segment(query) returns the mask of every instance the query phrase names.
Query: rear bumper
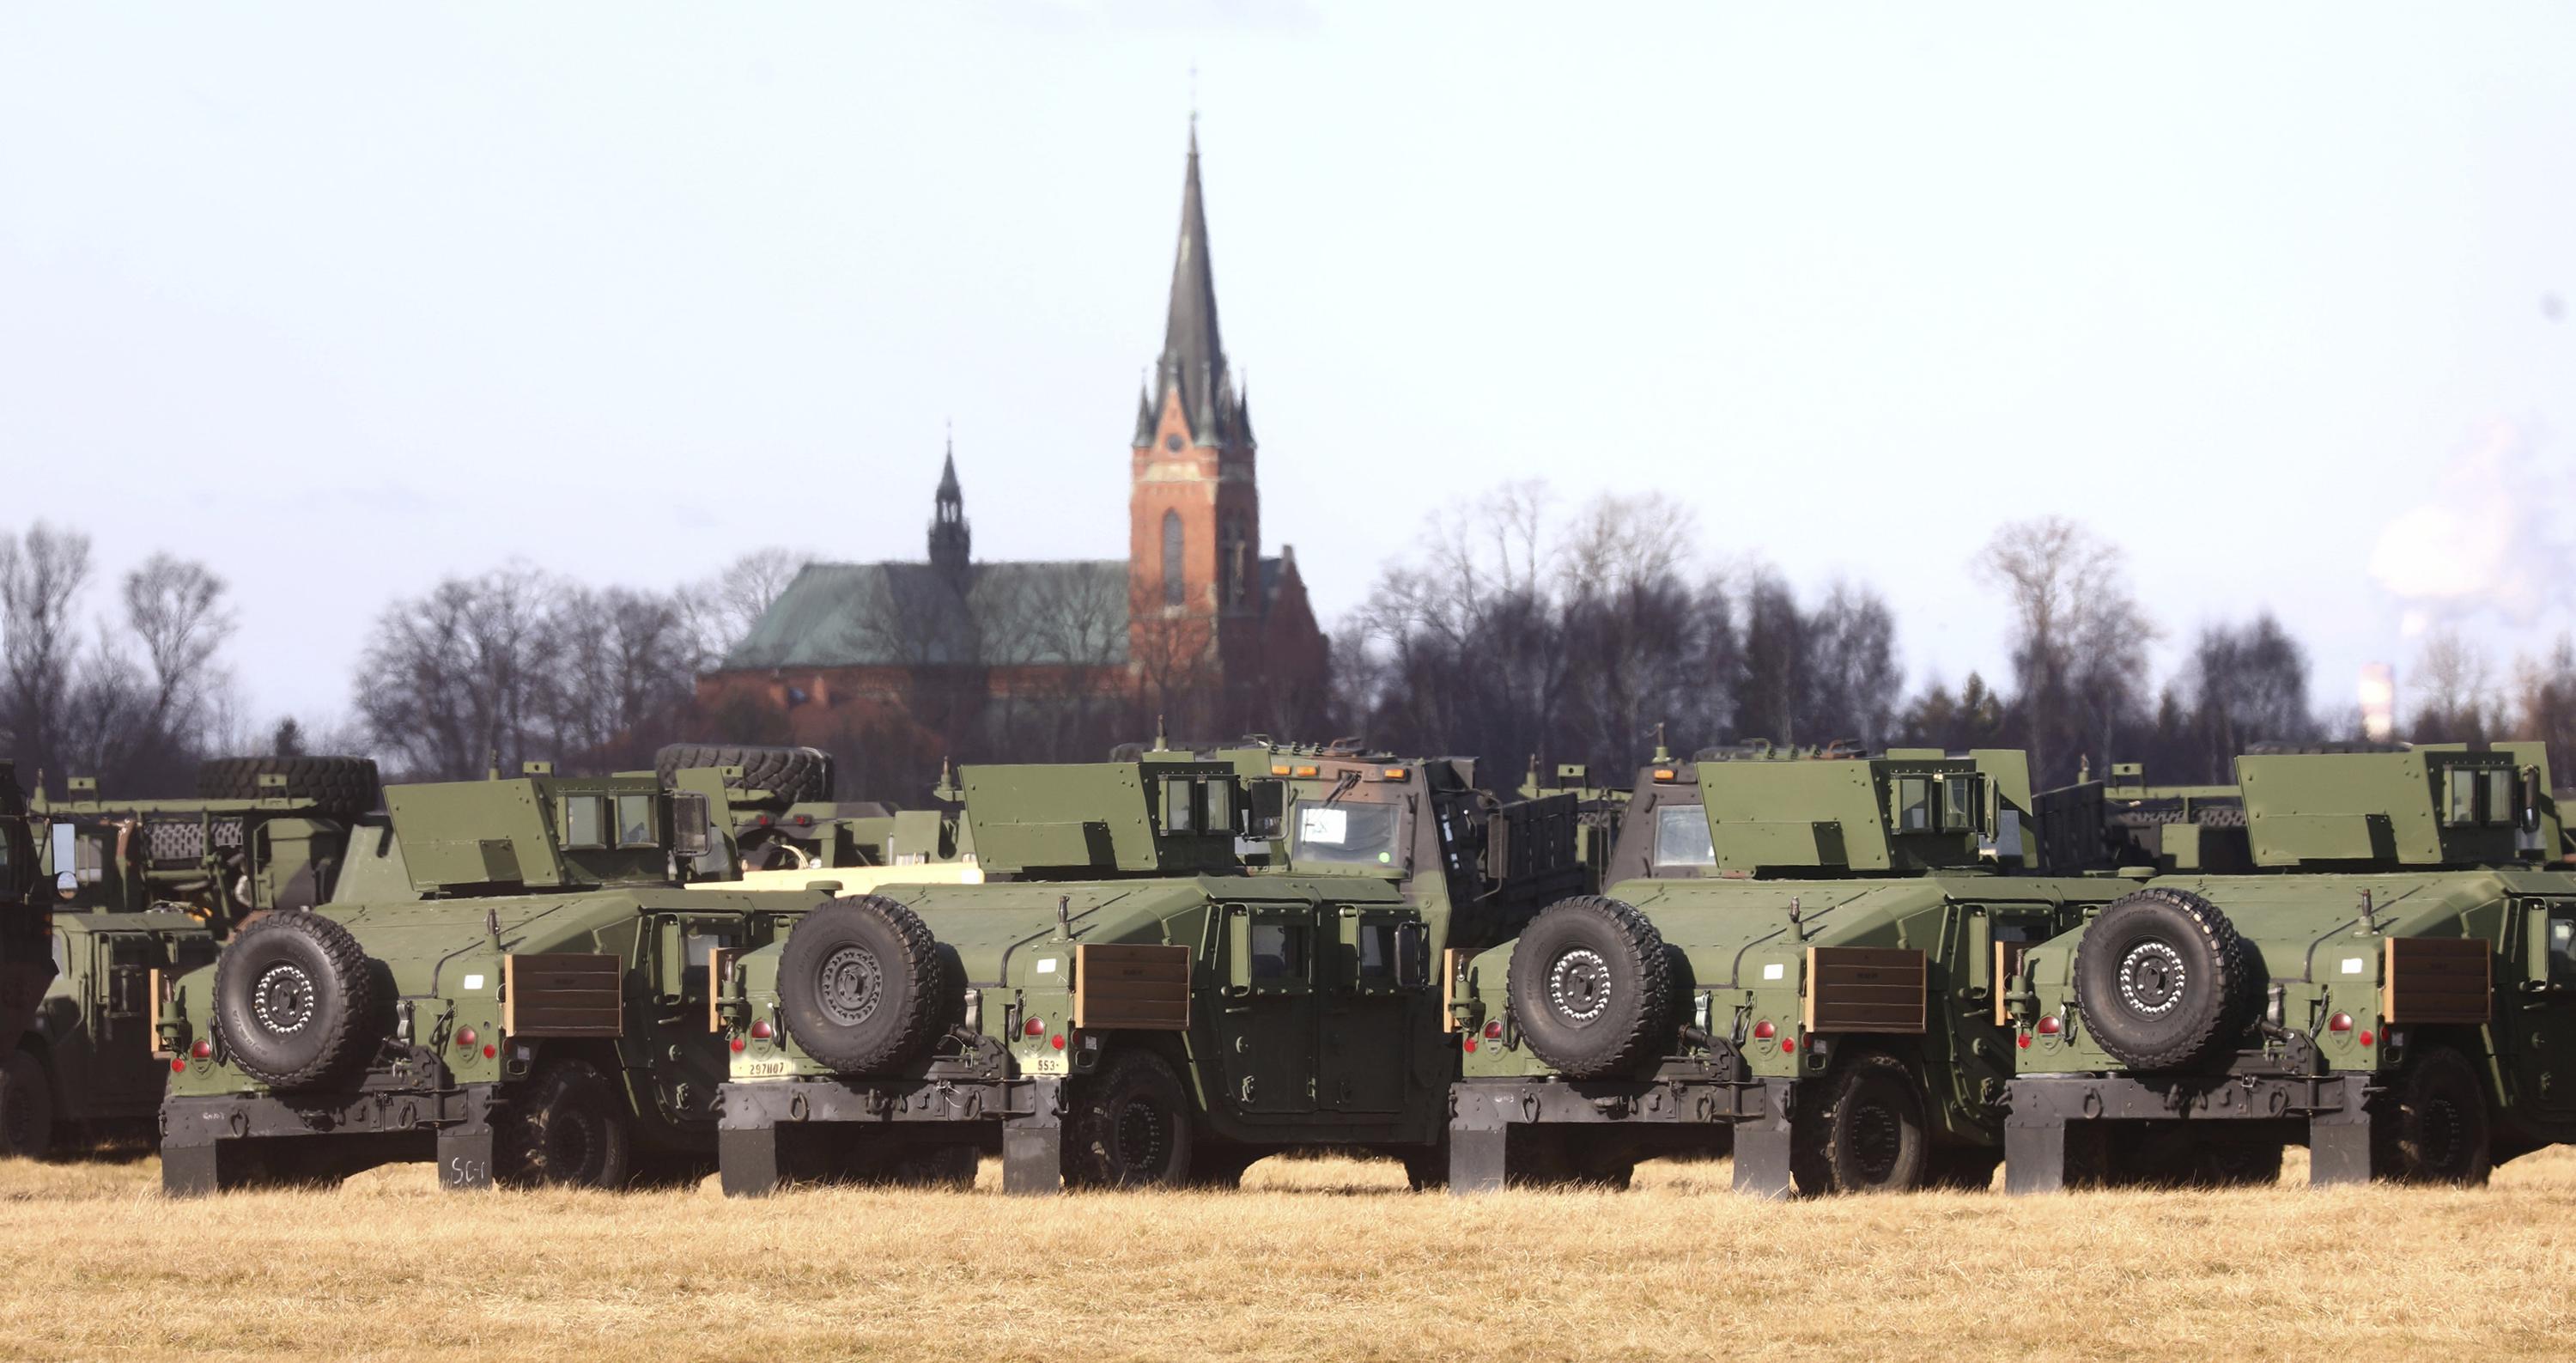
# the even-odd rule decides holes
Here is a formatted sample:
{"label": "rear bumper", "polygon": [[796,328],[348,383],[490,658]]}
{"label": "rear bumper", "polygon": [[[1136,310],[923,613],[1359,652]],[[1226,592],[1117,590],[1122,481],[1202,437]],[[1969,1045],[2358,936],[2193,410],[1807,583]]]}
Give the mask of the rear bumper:
{"label": "rear bumper", "polygon": [[997,1135],[1004,1159],[1005,1191],[1017,1193],[1053,1192],[1061,1186],[1062,1079],[1051,1078],[853,1079],[820,1076],[723,1084],[719,1090],[718,1146],[723,1190],[732,1196],[763,1196],[833,1165],[832,1156],[879,1141],[952,1141],[990,1146]]}
{"label": "rear bumper", "polygon": [[[1515,1077],[1460,1080],[1452,1084],[1449,1122],[1450,1188],[1459,1194],[1494,1191],[1523,1180],[1523,1165],[1546,1160],[1533,1136],[1541,1127],[1626,1128],[1637,1133],[1634,1146],[1733,1150],[1735,1190],[1765,1197],[1786,1197],[1789,1188],[1788,1123],[1798,1081],[1786,1078],[1723,1081],[1711,1079],[1597,1080]],[[1575,1135],[1577,1141],[1612,1140],[1610,1131]],[[1692,1140],[1692,1130],[1704,1133],[1704,1140]]]}
{"label": "rear bumper", "polygon": [[444,1090],[375,1090],[303,1095],[242,1094],[169,1097],[160,1110],[164,1191],[172,1195],[197,1195],[255,1183],[332,1179],[374,1163],[429,1157],[439,1160],[441,1183],[450,1187],[483,1187],[491,1183],[491,1117],[502,1105],[498,1084],[472,1084]]}
{"label": "rear bumper", "polygon": [[2374,1073],[2342,1072],[2318,1076],[2273,1075],[2145,1076],[2077,1074],[2015,1079],[2008,1083],[2005,1134],[2007,1191],[2018,1193],[2054,1191],[2066,1186],[2068,1129],[2094,1133],[2102,1123],[2157,1122],[2275,1122],[2305,1129],[2313,1184],[2365,1181],[2371,1176],[2371,1099],[2379,1090]]}

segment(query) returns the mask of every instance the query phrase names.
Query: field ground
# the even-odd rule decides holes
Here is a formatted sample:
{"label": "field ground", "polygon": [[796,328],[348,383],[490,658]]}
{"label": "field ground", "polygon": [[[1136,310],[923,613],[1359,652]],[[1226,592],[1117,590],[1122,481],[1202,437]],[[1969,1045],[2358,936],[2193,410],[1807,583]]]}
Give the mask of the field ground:
{"label": "field ground", "polygon": [[254,1193],[178,1205],[157,1196],[157,1164],[0,1164],[0,1218],[11,1282],[0,1302],[0,1358],[210,1357],[495,1360],[714,1358],[1129,1359],[1547,1359],[1904,1357],[2149,1358],[2566,1358],[2576,1335],[2576,1152],[2554,1151],[2507,1166],[2490,1189],[2086,1193],[2034,1199],[1955,1193],[1764,1206],[1725,1193],[1726,1165],[1646,1165],[1632,1193],[1514,1193],[1470,1200],[1407,1193],[1396,1165],[1339,1160],[1265,1161],[1240,1193],[1123,1194],[1006,1201],[989,1162],[977,1194],[813,1189],[759,1202],[726,1201],[713,1186],[653,1194],[440,1195],[425,1165],[372,1171],[337,1191]]}

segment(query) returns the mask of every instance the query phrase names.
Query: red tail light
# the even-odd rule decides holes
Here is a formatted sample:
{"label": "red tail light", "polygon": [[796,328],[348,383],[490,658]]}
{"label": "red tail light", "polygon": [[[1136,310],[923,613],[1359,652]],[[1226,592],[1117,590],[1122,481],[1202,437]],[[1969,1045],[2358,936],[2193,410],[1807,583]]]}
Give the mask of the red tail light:
{"label": "red tail light", "polygon": [[1752,1037],[1758,1040],[1769,1040],[1776,1036],[1776,1029],[1774,1024],[1767,1020],[1757,1022],[1752,1031]]}
{"label": "red tail light", "polygon": [[746,1050],[746,1041],[740,1037],[730,1038],[730,1049],[737,1054]]}
{"label": "red tail light", "polygon": [[2348,1013],[2338,1012],[2330,1017],[2327,1025],[2330,1032],[2343,1033],[2351,1031],[2353,1027],[2353,1020]]}
{"label": "red tail light", "polygon": [[755,1039],[768,1040],[774,1035],[774,1031],[770,1023],[765,1020],[758,1020],[753,1023],[749,1029],[750,1036]]}
{"label": "red tail light", "polygon": [[1463,1038],[1462,1049],[1466,1052],[1472,1053],[1478,1049],[1478,1041],[1473,1035]]}
{"label": "red tail light", "polygon": [[2032,1036],[2026,1032],[2017,1036],[2017,1047],[2027,1050],[2032,1044]]}
{"label": "red tail light", "polygon": [[1780,1047],[1783,1053],[1794,1053],[1798,1047],[1795,1038],[1781,1038]]}
{"label": "red tail light", "polygon": [[2043,1035],[2057,1035],[2061,1031],[2062,1023],[2057,1016],[2051,1015],[2040,1018],[2036,1025],[2036,1031]]}
{"label": "red tail light", "polygon": [[171,1062],[171,1068],[173,1072],[183,1072],[186,1067],[186,1063],[184,1059],[174,1058]]}
{"label": "red tail light", "polygon": [[1504,1025],[1499,1019],[1487,1023],[1483,1030],[1483,1036],[1488,1039],[1499,1039],[1503,1036]]}
{"label": "red tail light", "polygon": [[455,1044],[464,1049],[472,1049],[478,1042],[478,1035],[472,1027],[468,1026],[459,1028],[454,1036]]}
{"label": "red tail light", "polygon": [[2370,1030],[2364,1029],[2358,1035],[2357,1039],[2360,1045],[2366,1048],[2373,1046],[2375,1041],[2374,1033]]}
{"label": "red tail light", "polygon": [[1038,1037],[1046,1034],[1046,1022],[1041,1018],[1033,1016],[1026,1020],[1023,1029],[1024,1035],[1031,1037]]}
{"label": "red tail light", "polygon": [[497,1058],[497,1049],[495,1045],[487,1043],[482,1049],[483,1056],[487,1059],[492,1059]]}
{"label": "red tail light", "polygon": [[1062,1034],[1056,1034],[1050,1040],[1050,1044],[1053,1049],[1061,1051],[1067,1048],[1067,1038]]}
{"label": "red tail light", "polygon": [[194,1058],[202,1060],[211,1058],[213,1049],[210,1040],[198,1039],[191,1048],[191,1054]]}

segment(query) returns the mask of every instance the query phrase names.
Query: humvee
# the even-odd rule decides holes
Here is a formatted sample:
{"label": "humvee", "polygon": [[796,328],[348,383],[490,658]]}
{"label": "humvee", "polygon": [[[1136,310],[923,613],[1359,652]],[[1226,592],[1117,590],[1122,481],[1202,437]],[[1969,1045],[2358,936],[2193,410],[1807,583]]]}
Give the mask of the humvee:
{"label": "humvee", "polygon": [[40,1008],[56,970],[50,919],[51,900],[41,889],[39,860],[23,793],[16,781],[14,763],[0,758],[0,1130],[23,1123],[25,1110],[33,1103],[50,1110],[50,1091],[40,1087],[42,1068],[19,1059],[21,1043]]}
{"label": "humvee", "polygon": [[94,778],[70,777],[67,798],[53,801],[39,792],[31,811],[48,826],[43,855],[58,907],[85,911],[139,911],[156,907],[183,908],[221,935],[259,911],[307,908],[329,898],[353,828],[377,803],[378,779],[373,761],[351,757],[217,758],[200,765],[195,799],[131,800],[102,796]]}
{"label": "humvee", "polygon": [[137,911],[54,913],[51,920],[54,975],[32,1022],[5,1059],[10,1074],[0,1090],[0,1153],[39,1157],[57,1148],[58,1134],[70,1128],[95,1136],[148,1127],[159,1108],[170,1057],[159,1053],[152,1029],[153,990],[158,981],[212,963],[219,947],[214,935],[200,919],[174,908]]}
{"label": "humvee", "polygon": [[2028,765],[2020,751],[1893,749],[1871,758],[1843,749],[1777,752],[1758,746],[1654,765],[1640,774],[1611,855],[1608,889],[1551,905],[1510,941],[1453,962],[1451,1019],[1462,1055],[1449,1135],[1452,1191],[1485,1191],[1510,1183],[1584,1181],[1623,1186],[1638,1159],[1670,1153],[1734,1154],[1734,1187],[1761,1196],[1985,1184],[1999,1159],[2012,1032],[1994,1019],[1994,945],[2047,939],[2117,883],[2015,874],[2030,853]]}
{"label": "humvee", "polygon": [[2541,743],[2498,743],[2483,751],[2443,744],[2385,753],[2254,753],[2235,763],[2250,872],[2194,870],[2205,831],[2191,822],[2167,825],[2160,865],[2135,869],[2124,893],[2042,943],[1999,950],[1997,1018],[2014,1031],[2006,1186],[2016,1193],[2103,1182],[2276,1180],[2284,1143],[2309,1147],[2311,1181],[2482,1182],[2495,1162],[2576,1137],[2576,1085],[2557,1077],[2555,1056],[2576,1052],[2576,880],[2558,859],[2563,836]]}
{"label": "humvee", "polygon": [[1263,1154],[1329,1144],[1400,1156],[1418,1181],[1437,1182],[1455,1047],[1440,1031],[1439,956],[1501,939],[1537,906],[1587,883],[1575,850],[1572,798],[1506,802],[1479,789],[1467,762],[1401,759],[1340,746],[1144,752],[1135,761],[1063,766],[967,766],[959,779],[983,884],[891,886],[874,895],[838,897],[735,961],[717,1000],[733,1058],[719,1135],[724,1190],[759,1195],[792,1181],[857,1176],[888,1159],[1002,1154],[1004,1191],[1039,1194],[1068,1186],[1229,1184]]}

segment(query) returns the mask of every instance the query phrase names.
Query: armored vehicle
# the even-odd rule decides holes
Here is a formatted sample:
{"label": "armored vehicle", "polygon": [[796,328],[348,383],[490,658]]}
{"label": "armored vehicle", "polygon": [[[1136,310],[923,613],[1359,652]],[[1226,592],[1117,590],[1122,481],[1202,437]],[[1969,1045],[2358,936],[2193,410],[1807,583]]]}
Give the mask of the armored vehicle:
{"label": "armored vehicle", "polygon": [[50,1096],[32,1086],[42,1071],[18,1061],[19,1046],[40,1008],[56,970],[50,922],[50,902],[40,885],[40,864],[22,792],[16,782],[14,764],[0,758],[0,1058],[0,1130],[21,1122],[25,1108]]}
{"label": "armored vehicle", "polygon": [[345,757],[245,758],[212,759],[199,767],[196,799],[142,801],[104,798],[92,778],[71,778],[64,801],[37,797],[32,812],[49,825],[44,864],[60,907],[96,911],[138,911],[159,906],[185,909],[220,935],[262,910],[306,908],[330,898],[354,825],[378,803],[378,780],[372,760]]}
{"label": "armored vehicle", "polygon": [[768,942],[813,896],[689,884],[730,879],[739,867],[723,822],[719,772],[684,769],[667,787],[653,775],[559,778],[539,767],[519,779],[387,787],[393,856],[370,859],[370,877],[398,868],[409,882],[404,897],[265,914],[231,937],[213,966],[180,977],[158,1004],[157,1037],[172,1060],[161,1116],[165,1189],[192,1194],[269,1178],[328,1179],[381,1161],[434,1158],[446,1187],[539,1182],[615,1187],[633,1176],[682,1172],[713,1153],[714,1097],[727,1065],[723,1036],[710,1029],[711,977],[724,955]]}
{"label": "armored vehicle", "polygon": [[187,912],[158,910],[53,914],[52,925],[54,977],[31,1023],[4,1061],[8,1072],[0,1087],[0,1153],[37,1157],[57,1148],[66,1130],[97,1136],[148,1127],[160,1104],[169,1057],[156,1054],[151,1007],[158,982],[213,962],[219,945],[209,927]]}
{"label": "armored vehicle", "polygon": [[1389,758],[1346,746],[1145,753],[1131,763],[966,767],[960,783],[984,884],[897,887],[834,900],[737,961],[717,1000],[733,1054],[720,1137],[725,1191],[759,1195],[792,1180],[860,1175],[888,1161],[1000,1150],[1005,1191],[1035,1194],[1067,1186],[1228,1184],[1265,1153],[1336,1144],[1403,1157],[1418,1180],[1436,1182],[1455,1047],[1441,1031],[1438,958],[1502,939],[1538,905],[1583,887],[1571,797],[1505,802],[1477,788],[1469,763]]}
{"label": "armored vehicle", "polygon": [[[2556,1057],[2576,1052],[2576,881],[2557,860],[2563,837],[2540,743],[2376,753],[2276,753],[2241,756],[2235,764],[2251,872],[2137,869],[2121,895],[2046,942],[1999,950],[1998,1018],[2014,1031],[2006,1185],[2021,1193],[2096,1182],[2276,1180],[2284,1143],[2308,1145],[2312,1181],[2482,1182],[2495,1162],[2549,1143],[2576,1140],[2576,1085],[2556,1075]],[[2168,864],[2192,865],[2195,825],[2165,827]]]}
{"label": "armored vehicle", "polygon": [[[2040,793],[2035,804],[2037,868],[2042,874],[2078,874],[2131,867],[2181,868],[2227,873],[2253,870],[2241,799],[2237,787],[2225,785],[2149,785],[2140,763],[2113,763],[2107,782],[2081,776],[2075,785]],[[2168,846],[2167,828],[2177,830]]]}
{"label": "armored vehicle", "polygon": [[2044,940],[2067,927],[2086,903],[2116,894],[2116,882],[2016,874],[2030,847],[2027,763],[2019,751],[1774,752],[1757,747],[1653,766],[1641,774],[1612,853],[1608,890],[1552,904],[1511,941],[1456,963],[1450,987],[1462,1066],[1449,1133],[1453,1190],[1468,1193],[1520,1182],[1595,1181],[1622,1187],[1638,1159],[1662,1153],[1734,1151],[1737,1190],[1768,1196],[1985,1184],[1999,1159],[2013,1032],[1995,1019],[1996,945]]}

